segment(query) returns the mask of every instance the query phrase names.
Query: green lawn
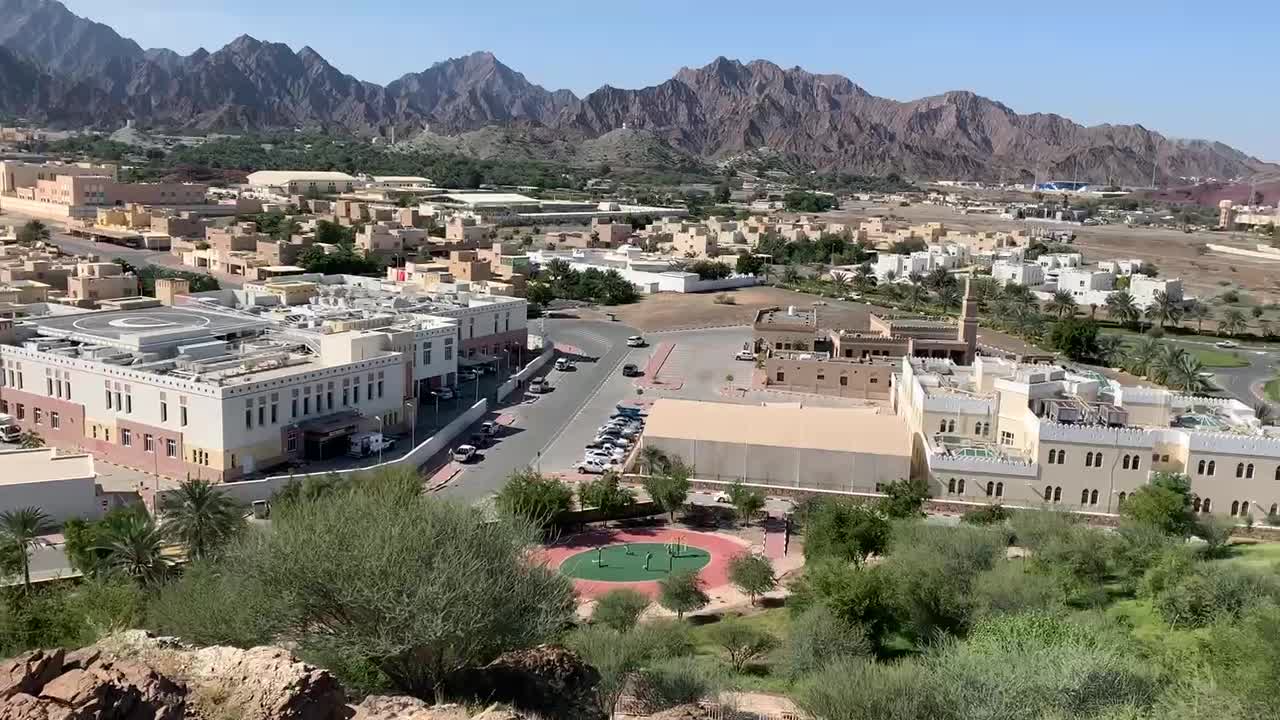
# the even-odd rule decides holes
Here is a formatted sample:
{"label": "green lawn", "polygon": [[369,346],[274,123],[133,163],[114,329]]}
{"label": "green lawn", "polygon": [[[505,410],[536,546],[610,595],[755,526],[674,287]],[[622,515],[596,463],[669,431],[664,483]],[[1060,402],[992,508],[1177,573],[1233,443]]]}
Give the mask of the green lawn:
{"label": "green lawn", "polygon": [[1280,543],[1239,543],[1231,546],[1232,552],[1226,562],[1234,563],[1262,569],[1268,569],[1280,562]]}
{"label": "green lawn", "polygon": [[[716,623],[705,624],[693,627],[693,637],[695,645],[695,657],[700,661],[718,668],[728,675],[728,682],[734,689],[769,693],[786,694],[791,688],[791,684],[784,671],[776,661],[777,651],[765,662],[749,668],[743,674],[733,674],[724,658],[724,651],[713,642],[711,629]],[[787,608],[773,608],[750,613],[742,617],[741,621],[767,631],[781,642],[786,637],[790,619]]]}
{"label": "green lawn", "polygon": [[[1250,362],[1242,355],[1240,350],[1223,350],[1208,346],[1193,343],[1165,336],[1161,341],[1173,343],[1197,358],[1205,368],[1237,368],[1250,366]],[[1142,335],[1129,330],[1110,328],[1103,329],[1102,334],[1122,336],[1126,341],[1130,348]]]}
{"label": "green lawn", "polygon": [[698,570],[709,563],[710,555],[707,551],[693,547],[685,547],[678,556],[669,556],[667,545],[662,543],[631,543],[605,546],[600,553],[593,549],[581,552],[566,559],[560,566],[561,572],[570,577],[594,581],[617,582],[632,582],[660,580],[673,571]]}
{"label": "green lawn", "polygon": [[1264,392],[1268,400],[1275,402],[1280,402],[1280,378],[1276,378],[1267,382],[1264,387]]}

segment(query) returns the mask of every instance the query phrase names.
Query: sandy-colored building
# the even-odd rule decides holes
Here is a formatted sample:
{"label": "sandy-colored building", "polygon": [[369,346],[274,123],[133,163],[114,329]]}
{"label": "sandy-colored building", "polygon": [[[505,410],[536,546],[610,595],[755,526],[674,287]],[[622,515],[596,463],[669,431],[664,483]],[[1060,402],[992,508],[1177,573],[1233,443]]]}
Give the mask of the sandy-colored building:
{"label": "sandy-colored building", "polygon": [[475,218],[460,216],[455,216],[448,219],[445,226],[445,240],[449,243],[483,243],[491,237],[495,229],[495,225],[478,223]]}
{"label": "sandy-colored building", "polygon": [[140,293],[138,277],[130,273],[124,273],[120,266],[112,262],[78,263],[76,275],[68,278],[67,296],[74,304],[84,307],[92,307],[102,300],[138,297]]}
{"label": "sandy-colored building", "polygon": [[110,164],[78,163],[72,164],[50,163],[31,163],[20,161],[1,161],[0,166],[0,195],[15,195],[20,188],[34,188],[39,181],[52,180],[60,176],[84,176],[105,177],[115,181],[117,177],[117,166]]}
{"label": "sandy-colored building", "polygon": [[911,437],[904,419],[873,408],[834,408],[786,406],[758,406],[662,398],[652,406],[640,446],[657,448],[692,465],[697,479],[843,492],[874,492],[895,481],[910,477]]}
{"label": "sandy-colored building", "polygon": [[1194,511],[1258,519],[1280,508],[1280,438],[1260,423],[1253,410],[1237,400],[1186,395],[1161,388],[1125,386],[1095,373],[1079,373],[1050,365],[1030,365],[981,356],[970,368],[945,361],[905,358],[896,380],[894,403],[914,436],[921,469],[929,477],[935,497],[1111,513],[1117,512],[1130,494],[1147,483],[1153,471],[1184,473],[1190,478]]}
{"label": "sandy-colored building", "polygon": [[86,454],[59,454],[56,448],[0,449],[0,508],[38,507],[56,524],[73,519],[93,520],[100,517],[104,508],[99,495],[93,456]]}

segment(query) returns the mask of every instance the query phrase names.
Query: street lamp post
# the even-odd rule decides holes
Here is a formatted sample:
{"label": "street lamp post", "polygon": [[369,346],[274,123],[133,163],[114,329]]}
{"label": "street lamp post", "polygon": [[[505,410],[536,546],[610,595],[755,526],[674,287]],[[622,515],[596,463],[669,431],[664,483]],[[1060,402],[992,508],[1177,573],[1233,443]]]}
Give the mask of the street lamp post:
{"label": "street lamp post", "polygon": [[385,444],[385,437],[383,434],[384,425],[383,418],[380,414],[374,417],[379,423],[379,431],[380,439],[378,453],[378,465],[382,465],[383,455],[383,448]]}
{"label": "street lamp post", "polygon": [[405,407],[410,410],[411,422],[411,447],[416,446],[416,420],[418,407],[416,402],[412,398],[405,401]]}

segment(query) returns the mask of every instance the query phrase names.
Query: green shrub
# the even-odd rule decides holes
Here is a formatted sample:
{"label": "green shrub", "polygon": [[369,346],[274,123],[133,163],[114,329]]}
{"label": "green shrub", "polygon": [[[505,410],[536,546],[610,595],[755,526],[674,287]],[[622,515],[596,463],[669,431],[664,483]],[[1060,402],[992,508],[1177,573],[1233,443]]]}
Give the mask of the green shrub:
{"label": "green shrub", "polygon": [[592,621],[604,625],[620,632],[629,630],[635,626],[640,616],[652,602],[645,594],[626,588],[608,592],[598,599],[592,615]]}
{"label": "green shrub", "polygon": [[794,679],[816,672],[837,661],[870,658],[873,650],[872,645],[862,628],[836,615],[827,606],[819,605],[810,608],[797,616],[791,623],[789,632],[783,647],[782,655],[789,675]]}
{"label": "green shrub", "polygon": [[995,525],[1005,523],[1011,515],[1002,505],[994,504],[971,510],[962,515],[960,522],[975,525]]}
{"label": "green shrub", "polygon": [[978,575],[973,581],[971,593],[973,618],[978,619],[994,614],[1013,613],[1041,609],[1057,609],[1064,605],[1066,598],[1060,583],[1053,578],[1037,572],[1029,572],[1025,561],[998,561],[994,567]]}

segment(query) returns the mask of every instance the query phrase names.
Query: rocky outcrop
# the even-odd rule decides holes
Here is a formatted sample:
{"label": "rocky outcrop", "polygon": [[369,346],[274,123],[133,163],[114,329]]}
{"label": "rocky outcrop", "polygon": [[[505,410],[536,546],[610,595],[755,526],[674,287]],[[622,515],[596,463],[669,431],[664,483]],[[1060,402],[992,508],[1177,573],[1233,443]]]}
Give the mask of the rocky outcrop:
{"label": "rocky outcrop", "polygon": [[505,654],[486,666],[467,673],[461,685],[477,700],[499,703],[474,716],[458,705],[433,706],[415,698],[399,696],[371,696],[351,706],[337,680],[326,670],[298,661],[289,651],[278,647],[258,647],[245,650],[227,647],[195,647],[140,631],[125,631],[79,651],[37,650],[0,663],[0,719],[13,720],[254,720],[522,720],[526,711],[542,719],[587,720],[597,715],[590,702],[590,689],[600,680],[597,672],[564,647],[544,646]]}
{"label": "rocky outcrop", "polygon": [[595,717],[598,713],[593,704],[591,694],[600,677],[596,669],[582,661],[575,653],[557,645],[544,645],[533,648],[505,653],[484,667],[465,674],[459,685],[468,693],[477,697],[508,704],[536,713],[543,717],[577,720]]}

